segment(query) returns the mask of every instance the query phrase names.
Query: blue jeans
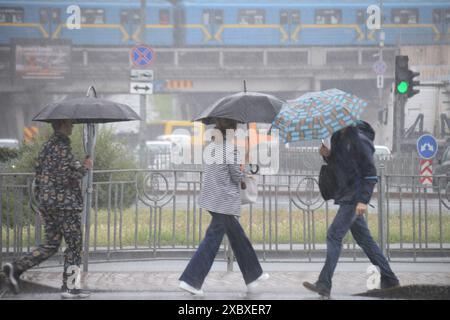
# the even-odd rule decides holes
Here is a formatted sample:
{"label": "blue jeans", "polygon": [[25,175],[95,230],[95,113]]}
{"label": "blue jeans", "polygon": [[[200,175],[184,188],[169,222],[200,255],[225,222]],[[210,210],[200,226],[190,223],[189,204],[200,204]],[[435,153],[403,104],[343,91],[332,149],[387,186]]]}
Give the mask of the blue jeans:
{"label": "blue jeans", "polygon": [[200,290],[203,283],[211,268],[223,238],[226,233],[233,251],[246,284],[252,282],[262,275],[262,270],[256,254],[252,246],[236,216],[222,214],[209,212],[212,216],[212,220],[207,230],[204,238],[179,279]]}
{"label": "blue jeans", "polygon": [[339,207],[337,214],[327,232],[327,254],[325,264],[319,276],[318,284],[323,285],[330,289],[332,286],[332,277],[341,252],[343,238],[347,233],[350,230],[356,242],[363,250],[372,264],[379,267],[382,282],[397,282],[397,278],[391,269],[387,260],[377,244],[373,239],[371,235],[363,215],[356,215],[356,204],[344,204]]}

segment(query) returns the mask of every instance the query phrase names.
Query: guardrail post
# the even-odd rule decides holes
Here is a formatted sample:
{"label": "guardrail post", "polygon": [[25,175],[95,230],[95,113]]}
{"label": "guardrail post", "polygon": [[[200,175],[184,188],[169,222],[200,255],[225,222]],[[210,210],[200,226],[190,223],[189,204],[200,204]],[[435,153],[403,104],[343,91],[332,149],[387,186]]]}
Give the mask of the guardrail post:
{"label": "guardrail post", "polygon": [[384,201],[385,190],[384,181],[386,180],[384,174],[384,164],[380,164],[379,170],[378,193],[378,229],[379,241],[380,249],[386,257],[387,252],[386,248],[387,240],[386,219],[385,200]]}

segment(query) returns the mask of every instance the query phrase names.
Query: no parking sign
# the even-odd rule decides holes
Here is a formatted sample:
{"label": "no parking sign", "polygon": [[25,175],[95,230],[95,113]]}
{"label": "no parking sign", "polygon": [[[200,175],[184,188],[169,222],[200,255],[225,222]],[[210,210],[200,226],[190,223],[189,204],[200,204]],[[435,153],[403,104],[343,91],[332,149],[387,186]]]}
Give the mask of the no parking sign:
{"label": "no parking sign", "polygon": [[142,44],[141,44],[134,47],[130,49],[130,55],[131,61],[134,67],[141,68],[145,68],[147,67],[153,62],[154,58],[154,52],[152,48],[146,45]]}

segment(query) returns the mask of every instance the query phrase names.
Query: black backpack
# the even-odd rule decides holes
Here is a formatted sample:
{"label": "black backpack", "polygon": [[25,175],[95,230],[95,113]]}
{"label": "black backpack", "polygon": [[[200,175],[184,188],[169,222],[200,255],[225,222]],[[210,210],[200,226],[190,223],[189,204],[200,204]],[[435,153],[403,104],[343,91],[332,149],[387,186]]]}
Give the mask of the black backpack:
{"label": "black backpack", "polygon": [[319,177],[319,189],[322,196],[324,200],[327,200],[334,199],[335,194],[337,187],[336,179],[333,166],[329,162],[329,164],[322,165],[320,170]]}
{"label": "black backpack", "polygon": [[[334,199],[337,188],[337,183],[335,174],[335,170],[332,159],[326,164],[322,165],[320,170],[319,177],[319,189],[324,200]],[[352,140],[350,140],[351,147],[354,149],[355,147],[355,142]]]}

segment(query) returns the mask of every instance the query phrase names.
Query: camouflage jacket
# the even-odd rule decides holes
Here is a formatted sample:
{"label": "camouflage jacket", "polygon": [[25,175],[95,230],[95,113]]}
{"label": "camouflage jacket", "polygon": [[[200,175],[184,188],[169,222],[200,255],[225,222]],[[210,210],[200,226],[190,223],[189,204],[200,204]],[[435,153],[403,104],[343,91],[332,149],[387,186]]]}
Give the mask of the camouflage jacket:
{"label": "camouflage jacket", "polygon": [[88,170],[78,161],[74,157],[71,151],[70,140],[68,137],[60,133],[55,133],[50,138],[43,146],[39,154],[36,168],[35,193],[40,209],[48,211],[57,210],[64,210],[83,211],[83,199],[81,191],[81,180]]}

